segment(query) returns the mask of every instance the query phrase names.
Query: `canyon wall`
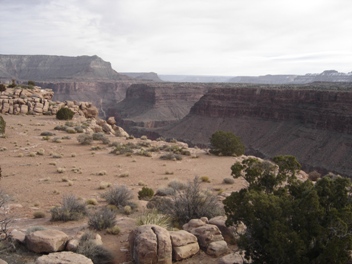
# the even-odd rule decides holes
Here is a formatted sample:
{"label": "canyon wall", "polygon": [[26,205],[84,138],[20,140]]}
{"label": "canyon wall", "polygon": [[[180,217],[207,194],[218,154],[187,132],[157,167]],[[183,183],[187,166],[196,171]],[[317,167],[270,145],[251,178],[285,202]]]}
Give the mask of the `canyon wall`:
{"label": "canyon wall", "polygon": [[308,169],[318,168],[323,171],[333,171],[345,175],[352,176],[352,83],[342,85],[338,84],[312,84],[301,86],[294,86],[283,88],[272,86],[254,86],[212,89],[205,95],[191,108],[190,112],[182,121],[167,128],[160,129],[158,133],[165,137],[182,139],[187,142],[203,145],[208,145],[211,134],[218,130],[231,131],[241,137],[247,147],[247,152],[269,158],[278,155],[294,155]]}
{"label": "canyon wall", "polygon": [[185,83],[155,83],[151,84],[134,84],[129,87],[126,92],[126,98],[118,104],[110,111],[117,121],[118,125],[124,126],[127,131],[134,133],[140,130],[143,131],[171,124],[179,121],[188,114],[192,106],[207,92],[210,87],[209,85],[203,84],[192,85]]}

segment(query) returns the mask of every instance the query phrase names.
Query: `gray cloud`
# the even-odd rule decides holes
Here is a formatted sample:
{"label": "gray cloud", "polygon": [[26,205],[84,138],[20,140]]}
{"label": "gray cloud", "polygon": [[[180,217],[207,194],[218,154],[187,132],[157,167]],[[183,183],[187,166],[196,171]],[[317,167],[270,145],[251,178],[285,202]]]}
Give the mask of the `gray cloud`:
{"label": "gray cloud", "polygon": [[352,70],[351,38],[352,20],[350,13],[352,2],[348,0],[322,0],[318,1],[290,0],[220,0],[216,1],[210,0],[100,0],[64,0],[58,1],[30,0],[0,0],[0,31],[1,37],[0,54],[53,54],[73,56],[82,55],[97,55],[110,62],[116,71],[153,71],[166,74],[207,74],[230,75],[253,75],[266,74],[320,72],[326,69],[334,69],[346,72]]}

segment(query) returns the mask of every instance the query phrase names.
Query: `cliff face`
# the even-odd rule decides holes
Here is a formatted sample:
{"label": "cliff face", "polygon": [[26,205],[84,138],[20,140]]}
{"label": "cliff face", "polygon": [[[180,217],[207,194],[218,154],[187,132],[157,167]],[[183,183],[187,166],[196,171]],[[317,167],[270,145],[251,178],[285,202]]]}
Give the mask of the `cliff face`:
{"label": "cliff face", "polygon": [[131,85],[132,81],[119,82],[97,81],[99,82],[79,81],[75,81],[73,82],[37,82],[38,85],[44,87],[52,89],[54,91],[54,95],[53,100],[62,101],[70,100],[75,101],[82,101],[91,102],[99,109],[99,113],[100,117],[105,118],[111,116],[111,113],[117,103],[123,100],[125,96],[127,88]]}
{"label": "cliff face", "polygon": [[163,83],[156,83],[152,84],[134,84],[129,87],[126,92],[126,98],[114,107],[114,115],[119,125],[123,125],[125,129],[131,131],[132,127],[136,129],[141,128],[154,128],[167,125],[178,121],[188,114],[190,109],[206,92],[209,88],[209,86],[203,84],[197,85],[181,84]]}
{"label": "cliff face", "polygon": [[218,130],[231,131],[241,137],[248,148],[249,152],[260,154],[266,157],[288,154],[296,156],[300,162],[308,168],[318,168],[352,176],[352,111],[351,107],[352,99],[352,84],[346,84],[343,89],[316,89],[318,85],[309,85],[283,89],[262,86],[239,88],[219,88],[210,90],[204,97],[191,108],[190,113],[182,121],[170,128],[159,133],[165,137],[173,137],[194,143],[208,144],[210,135]]}
{"label": "cliff face", "polygon": [[74,79],[79,80],[125,80],[129,79],[128,77],[120,74],[113,70],[110,63],[103,60],[97,56],[80,56],[76,57],[60,56],[38,55],[0,55],[0,79],[6,80],[13,79],[25,81],[31,80],[35,81],[60,80]]}

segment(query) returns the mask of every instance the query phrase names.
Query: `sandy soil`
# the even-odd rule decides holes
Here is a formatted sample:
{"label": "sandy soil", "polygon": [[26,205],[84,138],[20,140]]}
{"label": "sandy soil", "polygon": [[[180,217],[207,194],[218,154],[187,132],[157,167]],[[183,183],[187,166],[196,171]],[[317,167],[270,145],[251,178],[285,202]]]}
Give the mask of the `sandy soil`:
{"label": "sandy soil", "polygon": [[[77,222],[62,223],[58,222],[50,222],[50,209],[61,202],[63,195],[72,194],[83,199],[96,198],[99,202],[98,207],[106,203],[100,196],[105,190],[99,189],[100,183],[104,181],[116,185],[126,185],[133,190],[135,197],[134,202],[139,203],[139,210],[128,216],[120,213],[117,218],[121,231],[120,235],[114,236],[101,233],[104,244],[113,251],[117,259],[117,263],[129,262],[127,240],[129,232],[135,227],[135,220],[144,210],[145,202],[138,200],[138,191],[145,185],[156,190],[161,187],[167,186],[168,182],[174,179],[185,181],[191,180],[196,176],[208,176],[211,183],[202,183],[203,188],[208,188],[216,192],[220,189],[226,194],[239,189],[246,185],[243,180],[237,179],[233,185],[222,184],[223,178],[230,177],[230,167],[235,161],[233,157],[217,157],[209,155],[202,149],[190,149],[198,158],[186,156],[180,161],[167,161],[159,159],[161,153],[153,153],[153,157],[134,156],[129,157],[110,154],[111,149],[98,141],[89,146],[80,145],[77,140],[77,134],[71,134],[61,131],[54,130],[55,126],[66,123],[57,120],[52,116],[21,116],[5,115],[6,127],[6,138],[0,138],[0,165],[2,169],[2,177],[0,181],[0,188],[4,189],[12,198],[9,211],[16,218],[11,228],[25,229],[31,226],[43,225],[64,230],[72,235],[79,230],[86,228],[87,219]],[[181,263],[217,263],[216,259],[209,258],[203,252]],[[62,143],[55,143],[50,140],[44,140],[40,134],[47,131],[54,132],[56,137],[70,136],[70,139],[62,139]],[[45,219],[32,219],[35,211],[42,211],[46,213]],[[120,138],[109,136],[111,141],[127,142],[126,138]],[[34,155],[39,149],[44,149],[44,155]],[[62,158],[53,158],[53,154],[62,154]],[[66,172],[58,173],[57,168],[64,168]],[[101,150],[92,150],[92,146],[100,146]],[[129,177],[119,177],[123,173],[128,173]],[[140,138],[128,141],[139,142]],[[160,144],[160,142],[153,142],[153,144]]]}

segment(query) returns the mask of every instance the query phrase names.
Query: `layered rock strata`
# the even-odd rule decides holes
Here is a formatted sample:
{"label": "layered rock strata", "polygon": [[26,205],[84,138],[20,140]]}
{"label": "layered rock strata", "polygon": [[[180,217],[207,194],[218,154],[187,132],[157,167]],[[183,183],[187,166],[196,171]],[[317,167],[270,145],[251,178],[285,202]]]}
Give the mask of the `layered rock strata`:
{"label": "layered rock strata", "polygon": [[189,114],[182,121],[170,128],[160,132],[163,137],[172,137],[199,144],[208,145],[211,134],[218,130],[231,131],[241,137],[247,147],[247,151],[269,158],[278,155],[295,155],[302,164],[306,165],[308,169],[319,168],[325,171],[333,171],[345,175],[352,175],[352,111],[351,107],[352,99],[352,83],[342,85],[336,84],[325,84],[321,86],[316,84],[283,88],[270,86],[250,86],[239,88],[222,88],[212,89],[193,106]]}

